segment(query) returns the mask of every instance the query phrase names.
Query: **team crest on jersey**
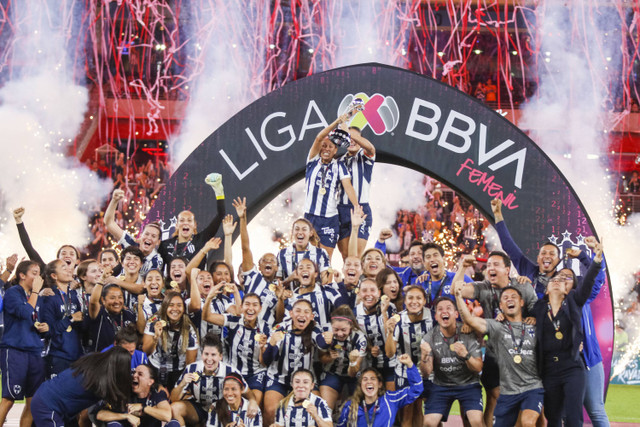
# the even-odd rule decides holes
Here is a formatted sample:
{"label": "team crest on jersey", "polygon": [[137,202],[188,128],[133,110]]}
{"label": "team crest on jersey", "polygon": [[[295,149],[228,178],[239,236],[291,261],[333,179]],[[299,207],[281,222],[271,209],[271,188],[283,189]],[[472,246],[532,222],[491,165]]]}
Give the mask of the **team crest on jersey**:
{"label": "team crest on jersey", "polygon": [[363,129],[368,125],[376,135],[381,135],[387,132],[393,132],[399,121],[399,109],[395,100],[390,96],[386,96],[376,93],[370,96],[362,92],[355,94],[346,94],[338,108],[338,116],[342,115],[348,110],[350,105],[355,98],[360,98],[364,103],[364,109],[353,116],[350,125]]}
{"label": "team crest on jersey", "polygon": [[13,388],[14,395],[19,395],[22,390],[22,389],[21,385],[14,385]]}

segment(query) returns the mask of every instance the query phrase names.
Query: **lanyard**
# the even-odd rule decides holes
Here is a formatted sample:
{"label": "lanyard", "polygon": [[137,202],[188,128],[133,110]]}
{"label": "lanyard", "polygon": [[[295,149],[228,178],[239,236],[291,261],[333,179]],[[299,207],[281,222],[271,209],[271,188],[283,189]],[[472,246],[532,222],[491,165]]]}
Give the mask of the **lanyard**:
{"label": "lanyard", "polygon": [[124,326],[123,321],[123,311],[121,311],[120,314],[120,324],[118,325],[117,321],[114,320],[108,312],[107,311],[107,315],[114,329],[114,333],[116,333]]}
{"label": "lanyard", "polygon": [[548,315],[556,332],[558,332],[560,327],[560,320],[558,319],[557,318],[560,312],[560,311],[565,304],[565,301],[563,300],[562,304],[555,316],[553,314],[552,308],[550,304],[551,303],[547,303],[548,309]]}
{"label": "lanyard", "polygon": [[322,166],[321,185],[321,189],[323,189],[325,190],[321,190],[321,195],[324,195],[323,191],[326,193],[325,184],[326,177],[328,172],[328,167],[329,169],[330,164],[323,164]]}
{"label": "lanyard", "polygon": [[506,321],[512,339],[514,350],[516,354],[520,354],[521,353],[525,332],[525,326],[521,324],[522,328],[522,331],[520,341],[521,342],[517,343],[516,340],[510,321]]}
{"label": "lanyard", "polygon": [[71,315],[71,302],[70,289],[66,294],[64,291],[60,290],[59,289],[60,295],[63,301],[64,311],[64,317],[70,317]]}
{"label": "lanyard", "polygon": [[445,285],[451,278],[451,277],[445,273],[445,274],[441,281],[436,293],[436,297],[432,300],[431,289],[432,291],[432,278],[430,273],[429,277],[429,282],[427,294],[427,306],[431,308],[431,303],[440,296]]}
{"label": "lanyard", "polygon": [[367,408],[367,406],[365,402],[363,408],[366,420],[366,422],[368,427],[372,427],[374,424],[376,415],[378,411],[378,400],[376,400],[376,402],[374,406],[373,407],[373,413],[370,419],[369,415],[369,411]]}
{"label": "lanyard", "polygon": [[[186,255],[188,248],[191,243],[193,236],[186,242],[185,242],[184,246],[181,252],[178,256],[186,257]],[[177,257],[176,256],[176,252],[178,251],[178,245],[179,245],[178,241],[178,237],[174,237],[174,249],[170,255],[173,258]]]}
{"label": "lanyard", "polygon": [[442,332],[442,330],[439,331],[442,338],[445,343],[451,352],[455,353],[452,348],[453,344],[454,343],[458,341],[459,341],[459,337],[457,328],[456,326],[456,331],[453,337],[449,337],[449,338],[453,338],[453,342],[450,344],[449,345],[449,340]]}

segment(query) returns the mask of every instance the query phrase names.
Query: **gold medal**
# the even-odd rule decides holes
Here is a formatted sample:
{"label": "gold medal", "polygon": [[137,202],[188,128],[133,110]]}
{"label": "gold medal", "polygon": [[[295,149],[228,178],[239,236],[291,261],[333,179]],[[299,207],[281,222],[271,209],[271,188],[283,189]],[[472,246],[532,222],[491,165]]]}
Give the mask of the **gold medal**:
{"label": "gold medal", "polygon": [[311,403],[308,399],[302,402],[302,407],[306,409]]}
{"label": "gold medal", "polygon": [[173,289],[175,289],[179,288],[179,284],[175,281],[171,281],[170,283],[170,287]]}
{"label": "gold medal", "polygon": [[451,351],[455,351],[454,348],[454,344],[450,344],[449,348],[450,348]]}
{"label": "gold medal", "polygon": [[70,332],[72,331],[72,327],[73,326],[69,325],[66,330],[66,332]]}
{"label": "gold medal", "polygon": [[389,297],[387,295],[383,295],[380,300],[381,300],[381,303],[385,303],[389,301]]}
{"label": "gold medal", "polygon": [[513,360],[516,364],[520,364],[522,362],[522,358],[521,355],[517,354],[513,356]]}
{"label": "gold medal", "polygon": [[166,326],[166,321],[162,320],[158,320],[158,322],[164,329]]}
{"label": "gold medal", "polygon": [[563,335],[562,332],[558,331],[555,333],[555,337],[557,340],[561,340],[563,339]]}
{"label": "gold medal", "polygon": [[200,376],[197,372],[193,372],[195,373],[192,373],[193,378],[193,382],[198,382],[200,378]]}
{"label": "gold medal", "polygon": [[334,347],[334,349],[339,350],[343,349],[341,348],[343,347],[339,344],[336,344]]}
{"label": "gold medal", "polygon": [[399,314],[394,314],[396,315],[392,316],[392,319],[397,322],[400,321],[401,318]]}
{"label": "gold medal", "polygon": [[259,333],[254,336],[254,340],[257,342],[260,342],[262,338],[263,334]]}
{"label": "gold medal", "polygon": [[41,323],[38,321],[37,320],[34,324],[34,327],[37,329],[40,325]]}
{"label": "gold medal", "polygon": [[321,187],[319,191],[320,196],[321,195],[325,195],[326,193],[326,189],[323,187]]}

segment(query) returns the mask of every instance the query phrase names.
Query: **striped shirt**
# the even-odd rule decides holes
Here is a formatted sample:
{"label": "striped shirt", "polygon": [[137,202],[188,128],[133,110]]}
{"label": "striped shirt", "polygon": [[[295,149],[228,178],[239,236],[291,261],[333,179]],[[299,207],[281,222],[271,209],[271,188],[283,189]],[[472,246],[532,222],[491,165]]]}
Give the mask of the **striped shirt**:
{"label": "striped shirt", "polygon": [[279,299],[271,292],[267,292],[265,296],[262,299],[262,307],[259,316],[260,321],[264,322],[271,330],[274,326],[276,321],[275,314],[275,308]]}
{"label": "striped shirt", "polygon": [[[374,367],[379,370],[395,366],[396,362],[395,357],[391,360],[386,356],[385,347],[385,341],[386,335],[382,313],[381,315],[376,313],[368,315],[362,302],[356,306],[355,315],[359,326],[364,331],[367,338],[372,347],[377,346],[380,350],[379,355],[374,358],[369,352],[368,357],[369,365]],[[388,312],[388,319],[396,313],[395,305],[390,304]]]}
{"label": "striped shirt", "polygon": [[[286,321],[279,324],[272,330],[272,334],[277,331],[285,331],[284,338],[275,345],[276,354],[268,368],[268,377],[284,385],[289,385],[292,373],[302,368],[311,369],[314,358],[315,351],[319,344],[318,340],[322,335],[322,330],[315,326],[311,333],[312,347],[305,350],[301,336],[292,333],[292,328],[291,321]],[[266,352],[272,347],[269,343]]]}
{"label": "striped shirt", "polygon": [[[154,248],[153,251],[148,255],[144,258],[142,266],[139,273],[143,276],[149,271],[153,269],[159,269],[162,273],[163,264],[163,260],[159,253]],[[124,231],[120,240],[117,244],[121,245],[123,249],[132,246],[139,247],[138,243],[130,233],[126,231]]]}
{"label": "striped shirt", "polygon": [[345,341],[339,341],[334,337],[331,349],[337,351],[338,355],[338,358],[332,360],[331,364],[323,364],[323,371],[340,376],[348,376],[349,362],[350,364],[349,355],[352,350],[358,350],[361,357],[365,357],[367,348],[367,340],[365,335],[362,331],[353,330],[349,336]]}
{"label": "striped shirt", "polygon": [[289,320],[291,311],[295,302],[301,299],[307,300],[311,303],[314,315],[314,319],[317,325],[324,331],[329,330],[331,326],[331,312],[341,303],[342,299],[340,294],[336,289],[329,285],[318,285],[316,284],[313,291],[301,295],[296,293],[290,298],[285,301],[285,316],[284,320]]}
{"label": "striped shirt", "polygon": [[[145,320],[149,320],[153,315],[157,313],[162,303],[162,300],[158,300],[156,301],[152,300],[146,295],[143,305],[143,311],[145,318]],[[137,309],[135,313],[138,313]]]}
{"label": "striped shirt", "polygon": [[[396,349],[396,356],[404,354],[410,354],[414,364],[418,365],[420,360],[421,352],[420,345],[424,336],[432,329],[433,325],[431,311],[425,307],[422,311],[422,319],[414,323],[412,323],[406,310],[399,313],[401,317],[400,321],[396,324],[393,336],[397,344]],[[395,367],[396,377],[403,379],[407,379],[406,366],[398,362]]]}
{"label": "striped shirt", "polygon": [[[202,360],[189,364],[176,382],[176,386],[181,382],[186,374],[195,372],[199,374],[199,381],[191,382],[184,387],[183,392],[192,396],[188,399],[194,401],[201,405],[204,410],[208,411],[211,405],[217,401],[223,399],[223,387],[224,379],[229,375],[233,373],[240,375],[235,369],[223,362],[219,362],[217,371],[212,375],[205,375],[204,370],[204,362]],[[243,393],[248,391],[247,384],[243,381],[244,386]]]}
{"label": "striped shirt", "polygon": [[260,296],[262,298],[268,293],[272,293],[269,289],[270,285],[276,281],[268,282],[255,266],[250,270],[241,274],[245,277],[244,283],[245,289],[245,294],[253,292]]}
{"label": "striped shirt", "polygon": [[[343,190],[340,180],[351,177],[344,163],[340,163],[334,159],[329,164],[323,164],[319,154],[307,160],[305,176],[306,195],[304,213],[318,216],[328,218],[338,215],[337,202]],[[322,194],[321,188],[324,189],[324,194]]]}
{"label": "striped shirt", "polygon": [[224,326],[228,328],[228,335],[226,339],[228,346],[228,357],[227,362],[244,376],[251,376],[267,369],[260,363],[260,347],[256,339],[257,334],[269,335],[270,331],[269,327],[264,323],[259,321],[256,329],[252,329],[245,327],[244,318],[228,314],[224,314],[225,319]]}
{"label": "striped shirt", "polygon": [[[286,427],[299,427],[316,426],[315,422],[306,409],[301,405],[296,406],[293,397],[288,401],[286,408],[279,405],[276,412],[275,424]],[[312,393],[309,395],[308,399],[318,410],[318,414],[321,419],[325,421],[331,422],[332,418],[331,411],[326,402],[320,397]]]}
{"label": "striped shirt", "polygon": [[[372,158],[366,155],[364,149],[360,149],[356,154],[352,156],[346,153],[337,160],[344,164],[351,176],[351,181],[360,204],[369,203],[369,197],[373,168],[375,161],[375,154]],[[339,204],[348,205],[352,205],[347,195],[343,192],[340,199]]]}
{"label": "striped shirt", "polygon": [[[184,369],[186,361],[186,353],[179,351],[182,349],[183,339],[179,331],[168,329],[167,332],[169,342],[167,344],[167,351],[164,351],[163,344],[163,340],[164,334],[162,334],[156,344],[154,352],[149,357],[149,362],[161,372],[175,372]],[[198,350],[198,338],[194,329],[191,326],[186,350]],[[147,323],[144,333],[146,335],[155,336],[155,324],[158,320],[156,317]]]}
{"label": "striped shirt", "polygon": [[[248,417],[247,413],[249,406],[249,402],[246,398],[241,398],[242,403],[237,411],[232,411],[229,407],[229,412],[231,416],[231,424],[237,423],[240,421],[247,427],[262,427],[262,415],[259,410],[258,413],[253,419]],[[215,408],[212,408],[208,421],[206,425],[216,427],[227,427],[227,425],[223,425],[218,418],[217,412]]]}
{"label": "striped shirt", "polygon": [[[131,292],[121,287],[123,293],[124,299],[125,308],[126,308],[134,313],[137,313],[137,302],[138,294],[131,293]],[[144,280],[141,271],[140,271],[136,280],[135,284],[143,284]],[[116,278],[123,281],[126,281],[126,276],[124,271]]]}
{"label": "striped shirt", "polygon": [[297,251],[294,246],[289,246],[280,250],[277,255],[278,265],[277,277],[285,279],[291,275],[296,270],[297,266],[302,259],[309,259],[315,263],[318,266],[319,272],[325,272],[330,266],[330,262],[328,254],[324,249],[315,246],[309,243],[305,251]]}
{"label": "striped shirt", "polygon": [[[223,336],[223,328],[219,326],[205,321],[202,317],[202,309],[189,313],[190,319],[197,329],[199,333],[199,336],[204,337],[208,332],[213,331],[213,333],[221,337]],[[225,295],[221,294],[211,300],[211,312],[217,314],[225,314],[228,308],[233,304],[230,298]],[[190,303],[190,298],[184,304],[188,307]],[[202,298],[201,305],[201,308],[206,299]]]}

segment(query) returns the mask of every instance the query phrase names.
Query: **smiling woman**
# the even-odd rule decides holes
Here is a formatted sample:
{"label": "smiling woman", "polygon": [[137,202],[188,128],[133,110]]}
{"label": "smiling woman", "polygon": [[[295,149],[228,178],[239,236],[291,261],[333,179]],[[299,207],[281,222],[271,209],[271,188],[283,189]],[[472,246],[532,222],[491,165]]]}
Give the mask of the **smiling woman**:
{"label": "smiling woman", "polygon": [[143,350],[149,357],[150,363],[159,370],[158,382],[166,387],[171,391],[185,366],[195,361],[198,349],[198,340],[196,332],[186,312],[185,304],[179,292],[173,291],[168,291],[157,314],[148,320],[143,339]]}

